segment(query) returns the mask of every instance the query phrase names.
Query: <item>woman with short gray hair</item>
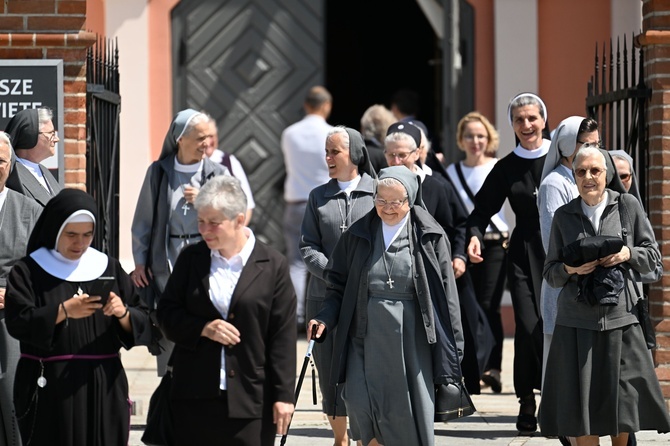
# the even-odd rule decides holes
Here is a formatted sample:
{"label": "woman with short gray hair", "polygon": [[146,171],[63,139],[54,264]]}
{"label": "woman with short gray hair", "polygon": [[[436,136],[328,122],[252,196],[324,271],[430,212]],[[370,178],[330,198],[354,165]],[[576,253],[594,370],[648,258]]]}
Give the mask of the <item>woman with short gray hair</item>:
{"label": "woman with short gray hair", "polygon": [[284,256],[256,239],[251,229],[245,226],[246,198],[238,179],[228,176],[216,176],[205,184],[195,200],[198,230],[203,240],[185,248],[179,256],[158,306],[157,315],[161,327],[169,340],[175,343],[172,359],[173,374],[170,400],[172,419],[166,421],[174,426],[174,439],[177,446],[200,444],[234,444],[246,446],[272,446],[276,436],[285,434],[294,409],[296,346],[296,297],[290,278],[288,263]]}

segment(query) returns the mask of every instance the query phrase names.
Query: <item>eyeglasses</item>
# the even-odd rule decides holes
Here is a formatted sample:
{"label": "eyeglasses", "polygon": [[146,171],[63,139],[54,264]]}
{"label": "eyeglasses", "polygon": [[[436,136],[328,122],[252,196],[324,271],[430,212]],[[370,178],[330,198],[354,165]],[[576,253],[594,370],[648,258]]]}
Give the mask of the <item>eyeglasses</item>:
{"label": "eyeglasses", "polygon": [[631,174],[629,173],[623,173],[619,174],[619,176],[622,181],[627,181],[631,176]]}
{"label": "eyeglasses", "polygon": [[593,142],[586,142],[577,140],[577,143],[583,145],[583,146],[588,148],[589,147],[598,148],[598,149],[602,148],[602,143],[601,141]]}
{"label": "eyeglasses", "polygon": [[407,197],[406,197],[402,200],[388,201],[378,197],[374,197],[374,204],[377,206],[384,208],[388,207],[392,210],[394,210],[398,208],[406,201],[407,201]]}
{"label": "eyeglasses", "polygon": [[406,153],[394,153],[384,152],[384,154],[387,158],[392,159],[397,158],[401,161],[403,161],[414,152],[416,151],[416,149]]}
{"label": "eyeglasses", "polygon": [[589,172],[593,178],[598,178],[605,170],[600,168],[594,167],[589,169],[580,168],[575,170],[575,172],[576,176],[581,178],[585,177],[586,173]]}
{"label": "eyeglasses", "polygon": [[54,140],[54,139],[58,137],[58,134],[56,130],[54,130],[50,132],[39,132],[39,134],[45,135],[50,142]]}

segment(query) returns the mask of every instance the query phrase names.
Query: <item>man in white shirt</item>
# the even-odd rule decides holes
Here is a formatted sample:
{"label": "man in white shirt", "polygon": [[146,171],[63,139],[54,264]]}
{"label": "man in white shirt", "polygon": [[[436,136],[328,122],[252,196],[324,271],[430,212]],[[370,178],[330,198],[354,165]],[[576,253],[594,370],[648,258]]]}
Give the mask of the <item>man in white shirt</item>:
{"label": "man in white shirt", "polygon": [[325,146],[327,134],[332,127],[326,122],[332,107],[332,96],[323,86],[314,86],[309,91],[303,104],[306,115],[302,120],[286,128],[281,137],[281,145],[286,171],[284,190],[285,207],[283,224],[287,258],[290,264],[290,275],[297,297],[297,318],[298,328],[304,330],[305,320],[305,294],[307,275],[307,270],[299,250],[300,230],[310,191],[314,188],[329,181],[328,169],[325,159]]}

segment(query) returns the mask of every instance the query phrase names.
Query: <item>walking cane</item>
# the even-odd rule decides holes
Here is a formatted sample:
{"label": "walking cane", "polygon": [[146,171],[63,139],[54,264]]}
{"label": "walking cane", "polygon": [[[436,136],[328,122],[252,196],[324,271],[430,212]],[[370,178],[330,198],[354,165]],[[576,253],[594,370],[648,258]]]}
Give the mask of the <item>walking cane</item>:
{"label": "walking cane", "polygon": [[[312,352],[316,339],[316,334],[318,329],[318,325],[314,325],[312,328],[312,332],[310,338],[301,371],[295,391],[295,395],[294,414],[298,400],[307,367],[311,359]],[[287,433],[283,435],[280,442],[280,446],[284,446],[285,445],[293,416],[293,414],[287,428]],[[314,404],[316,404],[316,392],[314,374],[313,375],[313,384],[312,382],[313,390],[313,396]]]}

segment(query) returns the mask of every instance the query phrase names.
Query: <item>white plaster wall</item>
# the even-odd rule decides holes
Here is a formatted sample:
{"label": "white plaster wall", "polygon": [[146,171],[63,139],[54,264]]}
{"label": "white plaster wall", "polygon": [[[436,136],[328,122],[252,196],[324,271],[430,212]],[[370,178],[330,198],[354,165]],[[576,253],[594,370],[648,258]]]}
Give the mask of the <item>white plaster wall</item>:
{"label": "white plaster wall", "polygon": [[496,120],[495,124],[500,134],[500,148],[498,154],[500,158],[514,149],[514,134],[508,122],[507,113],[507,107],[510,99],[516,94],[527,91],[537,93],[539,84],[538,77],[539,68],[538,31],[538,15],[537,0],[494,0],[495,78],[495,100]]}
{"label": "white plaster wall", "polygon": [[[611,0],[611,9],[612,13],[611,22],[611,35],[616,46],[616,38],[626,36],[628,40],[627,44],[630,52],[630,38],[632,34],[638,35],[642,29],[642,1],[636,0],[629,0],[625,1],[617,0]],[[624,41],[620,40],[622,46]]]}
{"label": "white plaster wall", "polygon": [[[538,92],[539,82],[538,17],[537,0],[495,0],[494,5],[495,78],[495,102],[496,120],[495,125],[500,135],[500,146],[497,156],[502,157],[514,150],[514,133],[509,123],[507,115],[507,107],[510,99],[517,94],[523,92]],[[505,209],[505,214],[511,229],[515,224],[515,217],[506,200]],[[503,304],[510,305],[509,293],[504,293]]]}
{"label": "white plaster wall", "polygon": [[118,38],[120,75],[120,87],[122,102],[120,129],[120,217],[119,237],[120,261],[128,273],[135,267],[132,257],[130,229],[137,199],[147,168],[150,163],[149,132],[148,63],[148,23],[147,4],[149,0],[115,0],[106,2],[106,35],[111,38]]}

